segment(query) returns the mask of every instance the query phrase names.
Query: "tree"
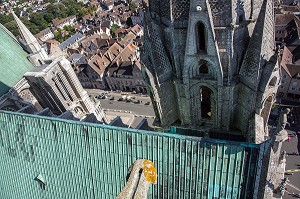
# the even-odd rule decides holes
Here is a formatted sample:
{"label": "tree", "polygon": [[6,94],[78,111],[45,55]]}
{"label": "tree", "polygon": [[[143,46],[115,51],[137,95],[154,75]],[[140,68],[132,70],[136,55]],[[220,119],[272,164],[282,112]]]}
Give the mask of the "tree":
{"label": "tree", "polygon": [[15,36],[21,35],[20,34],[18,28],[15,22],[13,21],[11,21],[3,25],[14,35]]}
{"label": "tree", "polygon": [[47,13],[49,12],[45,13],[43,17],[44,17],[44,18],[48,23],[52,23],[53,18],[54,20],[54,15],[51,13]]}
{"label": "tree", "polygon": [[30,22],[35,24],[39,29],[40,31],[48,27],[48,23],[47,22],[44,18],[44,17],[43,13],[39,13],[37,11],[36,13],[32,13],[30,16]]}
{"label": "tree", "polygon": [[59,27],[56,32],[54,34],[54,39],[60,42],[63,42],[64,40],[61,34],[61,30]]}
{"label": "tree", "polygon": [[126,21],[126,25],[130,27],[131,25],[132,27],[133,23],[131,17],[128,17]]}
{"label": "tree", "polygon": [[137,7],[136,3],[131,0],[128,1],[129,7],[129,9],[134,12],[136,12]]}
{"label": "tree", "polygon": [[11,21],[13,21],[13,17],[12,14],[8,14],[10,15],[0,15],[0,22],[1,24],[5,24]]}
{"label": "tree", "polygon": [[75,30],[73,26],[69,25],[70,26],[64,26],[64,28],[62,28],[70,34],[68,35],[71,35],[75,33]]}
{"label": "tree", "polygon": [[40,30],[38,26],[33,23],[30,22],[27,17],[22,17],[20,18],[21,20],[24,24],[30,31],[32,34],[36,34],[40,32]]}
{"label": "tree", "polygon": [[110,33],[114,38],[115,36],[116,30],[119,28],[121,28],[116,24],[114,24],[111,26]]}

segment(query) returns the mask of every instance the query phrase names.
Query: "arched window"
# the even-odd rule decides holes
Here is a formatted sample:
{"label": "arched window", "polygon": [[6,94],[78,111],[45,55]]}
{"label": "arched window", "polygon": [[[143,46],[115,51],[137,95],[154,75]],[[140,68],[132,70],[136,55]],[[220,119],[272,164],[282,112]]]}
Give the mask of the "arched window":
{"label": "arched window", "polygon": [[201,110],[201,118],[210,119],[211,119],[212,114],[212,110],[211,97],[212,92],[209,88],[205,87],[201,87],[200,90],[200,94]]}
{"label": "arched window", "polygon": [[201,52],[206,51],[206,40],[205,27],[203,23],[202,22],[198,22],[196,25],[196,33],[197,49],[198,53]]}
{"label": "arched window", "polygon": [[199,73],[201,74],[205,73],[203,74],[207,74],[209,71],[208,70],[208,66],[206,64],[202,64],[199,69]]}
{"label": "arched window", "polygon": [[264,126],[265,128],[267,126],[267,122],[269,117],[273,102],[273,98],[274,97],[270,96],[265,100],[263,107],[262,108],[261,117],[263,118],[264,122]]}
{"label": "arched window", "polygon": [[277,81],[277,77],[273,77],[269,83],[269,87],[273,87],[276,86]]}

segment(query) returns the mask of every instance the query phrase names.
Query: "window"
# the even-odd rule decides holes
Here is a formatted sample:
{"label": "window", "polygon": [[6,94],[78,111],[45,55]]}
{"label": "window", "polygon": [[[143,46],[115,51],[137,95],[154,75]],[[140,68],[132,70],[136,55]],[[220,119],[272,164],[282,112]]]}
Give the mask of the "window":
{"label": "window", "polygon": [[204,64],[200,66],[199,71],[200,75],[202,73],[206,73],[206,75],[209,71],[208,70],[208,66],[205,64]]}
{"label": "window", "polygon": [[206,40],[205,27],[203,23],[202,22],[198,22],[196,25],[196,35],[197,47],[197,51],[199,52],[203,51],[202,52],[206,50]]}
{"label": "window", "polygon": [[201,87],[200,89],[200,93],[201,109],[201,116],[202,118],[211,119],[211,114],[212,116],[211,110],[212,112],[211,101],[211,90],[209,88],[205,87]]}

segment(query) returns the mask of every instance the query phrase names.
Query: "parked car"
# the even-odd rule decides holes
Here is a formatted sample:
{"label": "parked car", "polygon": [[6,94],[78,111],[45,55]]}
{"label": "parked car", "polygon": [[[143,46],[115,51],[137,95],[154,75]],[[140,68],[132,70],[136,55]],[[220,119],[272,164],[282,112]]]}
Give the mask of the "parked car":
{"label": "parked car", "polygon": [[103,93],[101,93],[98,97],[98,99],[104,99],[105,98],[105,94]]}
{"label": "parked car", "polygon": [[145,105],[150,105],[150,102],[146,102]]}

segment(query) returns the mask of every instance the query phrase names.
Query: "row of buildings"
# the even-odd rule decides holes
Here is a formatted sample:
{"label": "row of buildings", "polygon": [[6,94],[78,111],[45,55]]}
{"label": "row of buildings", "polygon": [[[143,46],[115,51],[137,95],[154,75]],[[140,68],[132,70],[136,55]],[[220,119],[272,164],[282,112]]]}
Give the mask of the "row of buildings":
{"label": "row of buildings", "polygon": [[281,84],[278,90],[277,96],[282,99],[299,101],[300,99],[300,53],[300,21],[299,17],[300,15],[300,11],[299,2],[295,1],[285,1],[276,9],[275,20],[275,36],[276,44],[282,47],[280,64],[281,68]]}
{"label": "row of buildings", "polygon": [[[85,16],[81,22],[77,22],[75,16],[70,16],[64,19],[58,20],[53,20],[53,26],[42,31],[34,36],[41,42],[44,47],[46,52],[53,57],[62,55],[68,58],[72,65],[81,83],[84,88],[91,88],[130,91],[134,91],[140,93],[146,93],[146,86],[143,80],[141,72],[140,55],[140,49],[143,44],[143,27],[139,25],[142,21],[137,19],[139,16],[138,12],[134,13],[134,25],[130,26],[126,23],[127,19],[133,14],[129,9],[128,5],[123,2],[113,3],[113,8],[99,11],[91,15]],[[62,29],[66,26],[73,26],[77,32],[61,43],[54,40],[54,32],[57,28]],[[108,3],[104,1],[102,4]]]}

